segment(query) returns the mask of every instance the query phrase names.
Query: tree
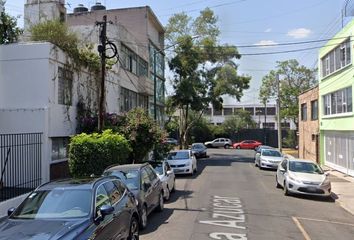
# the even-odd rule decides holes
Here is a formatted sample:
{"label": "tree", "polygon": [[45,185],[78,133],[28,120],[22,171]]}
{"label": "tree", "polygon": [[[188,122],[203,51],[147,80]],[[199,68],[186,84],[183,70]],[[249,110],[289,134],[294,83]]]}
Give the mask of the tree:
{"label": "tree", "polygon": [[316,73],[317,75],[317,69],[310,69],[304,66],[299,64],[297,60],[293,59],[276,63],[278,64],[275,70],[271,70],[267,75],[263,77],[259,97],[264,104],[271,98],[277,97],[278,94],[277,89],[276,79],[278,74],[280,85],[280,94],[281,107],[280,114],[281,118],[287,118],[293,120],[297,126],[298,120],[298,116],[299,112],[298,105],[298,95],[302,92],[309,89],[317,84]]}
{"label": "tree", "polygon": [[11,16],[7,14],[4,10],[4,6],[5,2],[0,0],[0,9],[3,11],[0,11],[0,44],[7,44],[17,42],[19,37],[22,32],[22,30],[18,27],[17,26],[17,18]]}
{"label": "tree", "polygon": [[[241,58],[235,46],[221,45],[218,42],[218,36],[220,32],[216,25],[217,19],[212,10],[207,8],[201,12],[199,16],[194,19],[183,13],[176,14],[171,17],[166,27],[166,38],[170,46],[174,46],[174,52],[168,56],[169,67],[173,74],[172,85],[175,91],[171,96],[172,106],[180,110],[179,129],[181,147],[186,147],[187,143],[187,137],[193,122],[198,120],[202,115],[204,110],[212,104],[214,108],[219,109],[222,107],[222,95],[228,94],[240,100],[243,90],[249,87],[250,76],[239,76],[237,73],[237,66],[233,60]],[[189,115],[191,111],[197,113],[194,119],[190,120]]]}
{"label": "tree", "polygon": [[251,128],[255,128],[257,124],[256,123],[252,118],[250,112],[243,110],[238,110],[233,116],[225,120],[221,127],[223,127],[225,132],[227,132],[231,133],[231,135],[237,132],[242,129]]}

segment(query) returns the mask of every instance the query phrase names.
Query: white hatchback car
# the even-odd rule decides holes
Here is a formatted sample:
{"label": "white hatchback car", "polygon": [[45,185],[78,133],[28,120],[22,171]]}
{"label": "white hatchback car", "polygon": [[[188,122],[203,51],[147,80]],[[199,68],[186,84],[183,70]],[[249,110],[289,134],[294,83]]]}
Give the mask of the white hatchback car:
{"label": "white hatchback car", "polygon": [[314,162],[309,160],[293,159],[284,159],[278,166],[276,177],[276,184],[278,188],[282,187],[284,190],[284,195],[288,195],[292,193],[297,194],[301,194],[330,197],[331,193],[331,184],[327,174],[321,169],[321,167]]}
{"label": "white hatchback car", "polygon": [[167,159],[167,161],[173,170],[175,174],[190,174],[192,175],[197,172],[197,163],[196,158],[191,150],[175,150],[177,151],[172,151],[168,154]]}

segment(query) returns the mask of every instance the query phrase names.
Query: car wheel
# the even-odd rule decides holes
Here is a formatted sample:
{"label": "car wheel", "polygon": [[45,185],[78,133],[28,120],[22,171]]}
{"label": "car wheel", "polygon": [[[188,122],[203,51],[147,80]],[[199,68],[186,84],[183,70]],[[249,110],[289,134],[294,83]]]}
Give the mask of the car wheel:
{"label": "car wheel", "polygon": [[240,146],[236,146],[236,149],[240,149],[241,147]]}
{"label": "car wheel", "polygon": [[255,167],[258,167],[257,161],[255,159]]}
{"label": "car wheel", "polygon": [[170,191],[167,185],[167,190],[165,191],[167,191],[164,198],[165,201],[168,201],[170,197]]}
{"label": "car wheel", "polygon": [[142,208],[141,212],[140,221],[140,228],[142,229],[146,228],[147,224],[147,207],[144,205]]}
{"label": "car wheel", "polygon": [[231,147],[229,146],[231,145],[228,144],[224,145],[225,150],[226,149],[229,149]]}
{"label": "car wheel", "polygon": [[281,188],[281,186],[278,181],[277,176],[276,177],[276,188]]}
{"label": "car wheel", "polygon": [[289,192],[285,181],[284,180],[284,184],[283,188],[284,194],[285,196],[289,196]]}
{"label": "car wheel", "polygon": [[164,208],[164,206],[163,193],[161,192],[159,197],[159,201],[157,209],[158,212],[162,212]]}
{"label": "car wheel", "polygon": [[139,224],[137,218],[133,216],[130,224],[130,230],[128,240],[139,240]]}
{"label": "car wheel", "polygon": [[175,178],[173,182],[173,188],[172,186],[171,192],[175,192]]}

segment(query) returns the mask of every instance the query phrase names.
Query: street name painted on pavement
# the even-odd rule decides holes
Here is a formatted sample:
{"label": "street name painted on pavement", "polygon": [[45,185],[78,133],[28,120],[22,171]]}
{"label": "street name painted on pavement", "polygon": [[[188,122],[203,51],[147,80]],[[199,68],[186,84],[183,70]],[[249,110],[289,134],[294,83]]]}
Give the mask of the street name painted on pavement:
{"label": "street name painted on pavement", "polygon": [[247,240],[247,235],[248,234],[244,233],[246,229],[245,224],[245,217],[244,212],[242,208],[241,200],[236,197],[228,197],[214,196],[212,202],[212,218],[217,220],[198,221],[199,223],[212,225],[229,228],[233,228],[233,232],[213,232],[209,234],[210,239],[225,240]]}

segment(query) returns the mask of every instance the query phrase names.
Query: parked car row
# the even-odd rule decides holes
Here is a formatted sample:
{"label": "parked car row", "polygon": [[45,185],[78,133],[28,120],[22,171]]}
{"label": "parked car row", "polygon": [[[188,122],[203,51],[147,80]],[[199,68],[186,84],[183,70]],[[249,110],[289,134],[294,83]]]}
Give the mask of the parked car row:
{"label": "parked car row", "polygon": [[[94,178],[59,180],[44,184],[29,194],[27,198],[16,208],[8,209],[8,217],[0,221],[0,239],[100,239],[104,240],[108,239],[135,240],[139,239],[139,229],[144,229],[148,223],[148,217],[154,210],[161,212],[164,208],[164,200],[168,201],[171,193],[175,191],[175,174],[187,174],[194,175],[197,171],[197,163],[195,153],[191,150],[170,151],[166,160],[160,161],[150,161],[140,164],[130,164],[109,166],[103,173],[102,177]],[[203,150],[201,156],[204,156]]]}
{"label": "parked car row", "polygon": [[261,169],[276,169],[276,173],[275,180],[277,188],[282,188],[286,196],[294,194],[329,197],[331,196],[331,183],[328,174],[324,172],[318,164],[310,160],[292,158],[288,158],[277,150],[269,146],[261,145],[255,149],[255,165]]}
{"label": "parked car row", "polygon": [[204,143],[206,147],[211,148],[215,148],[222,147],[226,149],[231,148],[231,147],[235,149],[254,149],[261,145],[262,145],[262,143],[258,141],[252,140],[245,140],[240,142],[234,143],[229,139],[227,138],[218,138],[211,141],[209,141]]}

